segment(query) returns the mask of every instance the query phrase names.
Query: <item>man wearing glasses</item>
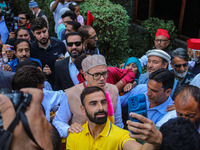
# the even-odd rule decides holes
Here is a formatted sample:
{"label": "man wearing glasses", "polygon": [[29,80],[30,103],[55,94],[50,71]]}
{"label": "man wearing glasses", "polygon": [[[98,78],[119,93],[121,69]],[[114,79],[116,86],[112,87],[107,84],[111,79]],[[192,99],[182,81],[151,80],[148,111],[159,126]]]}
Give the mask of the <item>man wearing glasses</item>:
{"label": "man wearing glasses", "polygon": [[[93,86],[97,86],[101,88],[105,91],[109,92],[110,97],[112,102],[112,105],[114,112],[115,125],[116,125],[121,128],[124,126],[122,122],[121,109],[121,105],[120,100],[118,95],[118,91],[116,86],[105,82],[108,76],[108,74],[106,62],[104,56],[100,55],[93,55],[85,58],[82,62],[82,67],[84,76],[86,80],[84,83],[78,84],[77,85],[65,90],[65,92],[67,96],[67,100],[61,102],[57,113],[53,121],[54,126],[56,127],[59,132],[61,137],[67,137],[69,133],[70,132],[74,133],[75,132],[79,133],[78,132],[82,131],[82,126],[80,126],[87,122],[86,121],[87,119],[83,115],[80,108],[81,104],[80,96],[84,88]],[[70,110],[65,107],[69,105],[70,109]]]}
{"label": "man wearing glasses", "polygon": [[187,53],[187,50],[186,50],[182,48],[178,48],[176,49],[172,52],[172,58],[171,65],[173,69],[172,71],[175,77],[174,85],[173,88],[172,93],[171,97],[172,96],[176,88],[181,85],[188,84],[190,83],[195,76],[196,75],[188,71],[188,61],[189,57]]}
{"label": "man wearing glasses", "polygon": [[[162,50],[166,52],[170,55],[171,55],[171,50],[168,49],[168,47],[170,43],[170,37],[167,30],[163,29],[157,29],[157,31],[155,35],[154,45],[156,49],[158,49]],[[147,64],[148,59],[146,55],[143,56],[139,59],[142,65],[142,67],[146,66]]]}
{"label": "man wearing glasses", "polygon": [[82,54],[83,48],[83,38],[81,34],[77,32],[72,32],[68,34],[67,35],[66,40],[67,46],[67,50],[70,56],[55,63],[55,85],[54,89],[57,90],[64,90],[73,86],[79,83],[77,76],[79,72],[76,67],[74,63],[75,59],[76,58],[80,55]]}
{"label": "man wearing glasses", "polygon": [[[17,23],[18,27],[19,28],[23,28],[21,27],[26,28],[27,28],[29,33],[31,37],[31,40],[34,40],[35,38],[32,32],[30,22],[30,16],[28,12],[27,12],[21,11],[23,12],[19,12],[18,17],[21,19],[17,21],[19,22]],[[10,32],[9,39],[11,38],[15,38],[15,32]]]}

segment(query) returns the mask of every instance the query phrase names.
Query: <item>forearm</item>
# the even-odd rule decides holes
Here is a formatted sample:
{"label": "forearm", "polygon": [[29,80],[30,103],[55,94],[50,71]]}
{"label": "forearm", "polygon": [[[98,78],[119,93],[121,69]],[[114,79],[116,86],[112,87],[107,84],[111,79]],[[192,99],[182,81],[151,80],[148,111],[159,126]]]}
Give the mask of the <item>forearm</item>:
{"label": "forearm", "polygon": [[144,143],[146,144],[142,145],[141,150],[159,150],[161,146],[161,142],[160,144],[156,144],[152,145],[154,144]]}
{"label": "forearm", "polygon": [[52,12],[55,11],[55,8],[56,10],[58,3],[61,1],[57,0],[56,0],[54,4],[51,6],[51,10]]}
{"label": "forearm", "polygon": [[125,85],[123,81],[122,80],[118,81],[115,85],[117,86],[119,93],[122,92],[123,89]]}

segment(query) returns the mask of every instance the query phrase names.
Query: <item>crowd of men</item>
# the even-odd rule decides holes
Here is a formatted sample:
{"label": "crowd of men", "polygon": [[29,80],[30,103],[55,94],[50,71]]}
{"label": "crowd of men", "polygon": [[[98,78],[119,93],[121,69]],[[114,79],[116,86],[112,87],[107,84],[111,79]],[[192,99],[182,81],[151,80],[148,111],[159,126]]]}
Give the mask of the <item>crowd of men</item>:
{"label": "crowd of men", "polygon": [[[5,88],[0,90],[0,135],[0,149],[6,150],[7,149],[53,149],[57,150],[62,149],[72,150],[77,149],[106,149],[110,150],[119,149],[130,150],[134,149],[159,150],[179,149],[188,150],[200,150],[200,46],[200,39],[191,38],[187,40],[187,50],[180,47],[174,50],[169,48],[170,42],[170,36],[167,30],[163,29],[157,29],[154,42],[155,49],[148,50],[141,58],[130,57],[120,68],[116,67],[108,67],[105,59],[98,47],[98,38],[95,29],[89,25],[85,25],[79,13],[80,8],[77,3],[67,0],[55,0],[50,5],[50,10],[53,12],[55,24],[55,35],[50,38],[49,29],[48,16],[41,10],[36,1],[30,1],[29,7],[36,19],[30,20],[30,15],[26,12],[19,12],[18,29],[14,31],[7,30],[6,22],[3,11],[7,9],[5,1],[0,0],[0,31],[1,35],[0,44],[0,88]],[[141,105],[140,101],[136,101],[142,93],[145,104],[146,117],[141,112],[140,107],[136,108],[136,112],[129,112],[130,106],[130,97],[136,96],[135,105]],[[24,93],[22,97],[6,96],[3,94],[10,93],[9,95],[20,94],[19,90]],[[142,73],[142,68],[146,66],[147,70]],[[133,119],[138,120],[137,122],[131,120]]]}

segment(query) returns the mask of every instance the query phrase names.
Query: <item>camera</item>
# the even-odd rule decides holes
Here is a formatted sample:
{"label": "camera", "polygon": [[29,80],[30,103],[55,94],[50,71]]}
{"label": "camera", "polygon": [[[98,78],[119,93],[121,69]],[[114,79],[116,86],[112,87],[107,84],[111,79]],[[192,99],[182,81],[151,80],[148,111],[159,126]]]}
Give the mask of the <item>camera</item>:
{"label": "camera", "polygon": [[20,20],[20,17],[14,17],[13,8],[13,4],[11,0],[7,0],[5,1],[9,9],[10,10],[4,11],[6,10],[2,11],[2,12],[5,17],[6,24],[9,31],[9,32],[13,32],[18,29],[17,24],[18,20]]}
{"label": "camera", "polygon": [[[11,101],[12,102],[15,109],[15,111],[17,111],[19,107],[21,105],[21,106],[20,110],[23,112],[25,112],[27,108],[30,104],[31,103],[32,95],[30,94],[26,94],[21,91],[13,90],[3,88],[1,89],[0,90],[0,94],[3,94],[7,96]],[[0,129],[4,128],[3,127],[3,124],[1,114],[0,115]],[[23,103],[23,104],[22,106],[21,104]]]}
{"label": "camera", "polygon": [[[128,111],[129,113],[133,112],[144,116],[147,117],[147,113],[146,100],[145,94],[137,94],[139,95],[134,95],[129,97],[128,100]],[[129,119],[134,122],[138,122],[143,123],[137,119],[135,119],[129,116]],[[131,131],[132,134],[136,134],[134,133]]]}
{"label": "camera", "polygon": [[[15,90],[3,89],[5,88],[1,89],[0,90],[0,94],[3,94],[7,96],[11,101],[12,102],[15,109],[16,110],[18,109],[21,103],[22,103],[26,104],[23,106],[28,107],[30,105],[32,97],[32,96],[33,95],[24,93],[21,91]],[[25,113],[25,110],[24,111]]]}

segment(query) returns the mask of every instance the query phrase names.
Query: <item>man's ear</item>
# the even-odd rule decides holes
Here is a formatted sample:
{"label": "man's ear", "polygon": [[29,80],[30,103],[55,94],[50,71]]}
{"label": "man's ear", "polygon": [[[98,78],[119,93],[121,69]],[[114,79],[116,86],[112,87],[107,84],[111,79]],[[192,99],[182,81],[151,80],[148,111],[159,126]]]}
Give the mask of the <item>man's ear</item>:
{"label": "man's ear", "polygon": [[168,97],[171,93],[172,89],[170,88],[165,91],[165,92],[167,95]]}
{"label": "man's ear", "polygon": [[88,78],[87,74],[84,72],[82,72],[83,75],[86,81],[89,80],[86,78]]}
{"label": "man's ear", "polygon": [[168,65],[168,63],[166,61],[163,65],[162,63],[162,68],[167,69]]}
{"label": "man's ear", "polygon": [[167,47],[170,43],[170,40],[167,41]]}
{"label": "man's ear", "polygon": [[174,66],[172,62],[172,60],[170,63],[172,68],[174,68]]}
{"label": "man's ear", "polygon": [[86,108],[82,105],[81,104],[80,108],[83,115],[86,116],[85,109]]}
{"label": "man's ear", "polygon": [[195,51],[195,54],[198,59],[200,59],[200,52],[199,51]]}

